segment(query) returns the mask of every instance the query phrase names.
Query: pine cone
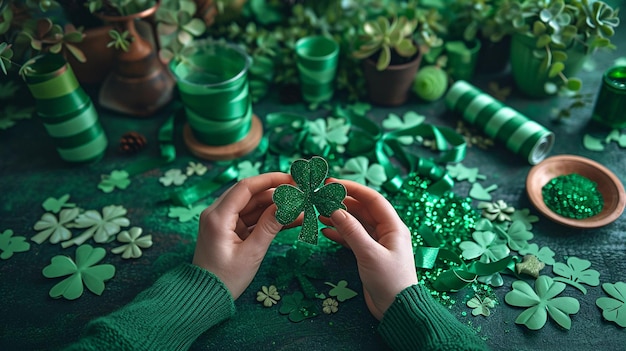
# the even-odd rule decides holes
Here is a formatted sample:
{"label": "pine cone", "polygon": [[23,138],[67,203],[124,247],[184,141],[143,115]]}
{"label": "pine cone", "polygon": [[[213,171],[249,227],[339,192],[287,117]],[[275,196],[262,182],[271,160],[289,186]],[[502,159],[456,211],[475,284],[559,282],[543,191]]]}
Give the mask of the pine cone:
{"label": "pine cone", "polygon": [[139,151],[143,149],[147,143],[146,138],[142,135],[136,132],[127,132],[122,135],[120,142],[119,148],[122,153],[131,154]]}

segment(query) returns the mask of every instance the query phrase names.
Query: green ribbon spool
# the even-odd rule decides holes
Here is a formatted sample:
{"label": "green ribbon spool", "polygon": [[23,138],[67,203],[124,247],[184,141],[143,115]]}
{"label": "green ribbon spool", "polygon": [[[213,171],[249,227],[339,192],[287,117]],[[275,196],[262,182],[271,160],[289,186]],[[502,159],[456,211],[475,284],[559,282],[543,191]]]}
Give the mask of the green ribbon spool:
{"label": "green ribbon spool", "polygon": [[106,136],[99,122],[97,112],[89,97],[80,86],[71,68],[62,56],[58,55],[48,54],[36,57],[27,63],[29,68],[24,77],[29,89],[36,100],[36,110],[49,135],[53,138],[57,151],[63,160],[70,162],[89,162],[99,159],[105,152],[108,144]]}
{"label": "green ribbon spool", "polygon": [[313,36],[303,38],[298,40],[295,47],[297,66],[299,73],[303,99],[308,102],[316,103],[326,101],[331,99],[334,93],[333,83],[336,72],[337,64],[338,60],[339,46],[333,39],[323,36]]}
{"label": "green ribbon spool", "polygon": [[201,143],[213,146],[220,146],[235,143],[243,139],[250,132],[252,120],[251,97],[249,93],[248,74],[252,59],[239,47],[229,44],[207,40],[194,42],[192,53],[180,60],[173,60],[170,64],[170,69],[175,76],[188,121],[194,135]]}
{"label": "green ribbon spool", "polygon": [[506,145],[507,149],[524,157],[532,166],[545,158],[550,151],[554,143],[554,134],[538,123],[529,119],[520,113],[506,106],[489,95],[465,81],[459,80],[452,85],[445,97],[445,102],[448,108],[461,113],[464,119],[484,131],[488,136],[492,137]]}

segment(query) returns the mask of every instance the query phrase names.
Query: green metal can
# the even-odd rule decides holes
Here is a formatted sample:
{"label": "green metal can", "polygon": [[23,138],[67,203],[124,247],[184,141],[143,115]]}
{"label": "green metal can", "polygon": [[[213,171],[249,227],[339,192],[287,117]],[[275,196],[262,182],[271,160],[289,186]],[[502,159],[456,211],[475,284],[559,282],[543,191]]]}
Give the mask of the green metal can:
{"label": "green metal can", "polygon": [[592,120],[609,127],[618,129],[626,126],[626,66],[615,66],[605,71],[593,112]]}

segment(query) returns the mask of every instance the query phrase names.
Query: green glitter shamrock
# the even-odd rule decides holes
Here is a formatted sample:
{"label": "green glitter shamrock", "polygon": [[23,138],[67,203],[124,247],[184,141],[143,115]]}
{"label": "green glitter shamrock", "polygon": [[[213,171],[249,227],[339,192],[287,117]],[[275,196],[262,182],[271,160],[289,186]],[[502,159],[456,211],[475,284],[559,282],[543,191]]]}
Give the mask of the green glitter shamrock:
{"label": "green glitter shamrock", "polygon": [[327,298],[323,301],[322,305],[322,309],[323,313],[328,314],[336,313],[338,310],[338,301],[332,298]]}
{"label": "green glitter shamrock", "polygon": [[554,278],[554,280],[568,284],[575,287],[585,294],[587,293],[586,288],[580,284],[586,284],[592,286],[597,286],[600,284],[599,279],[600,274],[598,271],[588,268],[591,267],[591,262],[587,260],[576,258],[578,257],[569,257],[566,264],[558,262],[553,265],[553,273],[561,276]]}
{"label": "green glitter shamrock", "polygon": [[41,244],[49,238],[51,243],[53,244],[70,239],[72,235],[69,229],[73,226],[75,220],[79,214],[79,208],[73,208],[71,209],[64,209],[60,211],[58,219],[53,213],[47,213],[43,214],[40,220],[36,222],[33,228],[40,232],[31,238],[31,240],[39,244]]}
{"label": "green glitter shamrock", "polygon": [[193,207],[184,207],[172,206],[169,208],[168,217],[173,218],[177,218],[181,222],[187,222],[194,219],[198,221],[201,213],[206,207],[206,205],[197,205]]}
{"label": "green glitter shamrock", "polygon": [[58,199],[51,197],[47,198],[42,204],[43,209],[50,212],[57,213],[63,208],[74,208],[76,205],[73,203],[68,203],[70,196],[69,194],[65,194]]}
{"label": "green glitter shamrock", "polygon": [[356,296],[358,294],[353,290],[347,287],[348,283],[344,280],[340,280],[336,285],[329,282],[325,282],[325,284],[330,286],[333,288],[329,291],[329,295],[337,298],[338,301],[343,302]]}
{"label": "green glitter shamrock", "polygon": [[346,179],[354,181],[364,185],[368,185],[374,188],[379,188],[387,179],[384,168],[380,164],[374,163],[370,165],[368,159],[364,156],[359,156],[347,160],[340,172],[341,176]]}
{"label": "green glitter shamrock", "polygon": [[75,223],[75,228],[87,228],[81,235],[70,240],[63,242],[62,246],[66,248],[73,245],[80,245],[93,236],[95,242],[100,243],[104,243],[108,241],[110,237],[116,234],[120,231],[120,227],[125,227],[130,225],[129,220],[125,217],[127,210],[121,206],[112,205],[102,208],[102,215],[98,211],[92,210],[87,211],[76,218]]}
{"label": "green glitter shamrock", "polygon": [[113,170],[110,175],[101,175],[102,180],[98,185],[99,189],[106,193],[112,192],[115,188],[122,189],[122,190],[127,188],[131,181],[129,179],[129,173],[123,170]]}
{"label": "green glitter shamrock", "polygon": [[622,328],[626,328],[626,282],[616,282],[615,284],[607,283],[602,284],[603,289],[610,297],[601,297],[596,300],[596,305],[603,310],[602,316],[608,321],[614,322]]}
{"label": "green glitter shamrock", "polygon": [[490,316],[491,312],[490,309],[495,307],[496,301],[488,297],[482,299],[477,295],[471,299],[467,301],[466,305],[470,308],[472,308],[472,315],[475,316],[482,315],[486,317]]}
{"label": "green glitter shamrock", "polygon": [[283,297],[282,304],[279,310],[280,314],[287,314],[290,320],[295,323],[300,322],[308,318],[312,318],[318,315],[318,311],[315,305],[312,301],[304,299],[303,293],[297,291],[292,294]]}
{"label": "green glitter shamrock", "polygon": [[266,307],[271,307],[277,303],[281,298],[277,290],[276,286],[270,285],[269,287],[265,286],[262,286],[261,290],[257,292],[256,300],[262,303]]}
{"label": "green glitter shamrock", "polygon": [[510,305],[520,307],[529,307],[516,318],[515,323],[525,325],[532,330],[539,330],[545,325],[548,315],[558,324],[562,327],[569,330],[571,327],[571,320],[569,315],[577,313],[580,308],[580,304],[575,298],[569,297],[555,297],[565,290],[566,285],[560,282],[556,282],[551,278],[547,276],[539,276],[535,282],[535,287],[534,292],[529,284],[521,280],[516,281],[512,283],[513,290],[509,292],[505,295],[505,301]]}
{"label": "green glitter shamrock", "polygon": [[92,292],[97,295],[101,295],[105,287],[104,282],[112,278],[115,273],[115,267],[109,264],[95,265],[105,257],[106,251],[102,248],[94,248],[87,244],[79,246],[76,250],[76,260],[74,261],[69,257],[62,255],[57,255],[51,259],[51,264],[45,267],[42,272],[46,278],[56,278],[69,275],[69,277],[54,285],[48,294],[53,298],[58,298],[63,297],[69,300],[73,300],[79,298],[83,292],[83,284]]}
{"label": "green glitter shamrock", "polygon": [[14,253],[25,252],[30,249],[30,243],[26,242],[26,238],[22,236],[13,236],[13,232],[10,228],[3,231],[5,232],[0,233],[0,251],[3,251],[0,255],[0,259],[6,260],[12,257]]}
{"label": "green glitter shamrock", "polygon": [[478,205],[478,209],[482,209],[482,216],[492,221],[498,221],[502,222],[511,220],[510,216],[514,213],[515,209],[513,207],[509,206],[503,200],[499,200],[491,203],[489,202],[480,202]]}
{"label": "green glitter shamrock", "polygon": [[185,174],[183,174],[181,170],[177,169],[171,169],[167,171],[166,171],[164,175],[165,176],[160,177],[159,180],[164,186],[169,186],[173,184],[179,186],[177,185],[181,185],[186,181],[187,177]]}
{"label": "green glitter shamrock", "polygon": [[298,239],[310,244],[316,244],[318,233],[318,220],[316,214],[316,208],[322,216],[329,217],[336,209],[347,209],[342,202],[347,194],[345,187],[338,183],[330,183],[320,187],[327,175],[328,165],[324,159],[316,156],[308,160],[296,160],[291,166],[290,173],[298,187],[286,184],[278,186],[273,194],[273,200],[277,207],[276,216],[277,221],[283,225],[289,224],[297,219],[300,213],[304,211],[304,217],[301,231]]}
{"label": "green glitter shamrock", "polygon": [[153,244],[151,235],[140,237],[142,233],[142,228],[137,227],[133,227],[126,231],[120,232],[117,237],[117,241],[125,244],[110,250],[114,254],[122,254],[122,259],[137,258],[141,257],[142,253],[141,248],[149,248]]}

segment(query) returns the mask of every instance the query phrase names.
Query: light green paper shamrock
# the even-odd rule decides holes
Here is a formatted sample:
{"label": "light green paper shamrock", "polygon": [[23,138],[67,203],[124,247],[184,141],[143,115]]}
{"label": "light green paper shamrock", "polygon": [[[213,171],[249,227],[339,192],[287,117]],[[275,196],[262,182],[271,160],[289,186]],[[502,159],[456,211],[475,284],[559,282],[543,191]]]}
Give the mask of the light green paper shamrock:
{"label": "light green paper shamrock", "polygon": [[558,325],[569,330],[571,327],[571,320],[569,315],[577,313],[580,308],[579,301],[571,297],[556,297],[564,290],[566,285],[560,282],[556,282],[551,278],[547,276],[539,276],[535,282],[535,287],[534,292],[529,284],[521,280],[516,281],[512,283],[513,290],[505,295],[505,300],[509,305],[519,307],[529,307],[516,318],[515,323],[519,324],[523,324],[531,330],[539,330],[546,324],[548,314]]}
{"label": "light green paper shamrock", "polygon": [[354,181],[364,185],[369,185],[374,188],[379,188],[387,179],[384,168],[379,164],[375,163],[370,165],[368,159],[362,155],[348,160],[347,160],[340,172],[341,176],[346,179]]}
{"label": "light green paper shamrock", "polygon": [[0,251],[3,251],[0,255],[0,259],[6,260],[12,257],[14,253],[25,252],[30,249],[30,243],[26,242],[26,238],[22,236],[13,236],[13,232],[10,228],[3,231],[5,232],[0,233]]}
{"label": "light green paper shamrock", "polygon": [[51,243],[55,244],[61,241],[69,240],[73,236],[69,229],[74,225],[75,220],[79,214],[79,208],[74,208],[70,209],[64,209],[60,211],[58,219],[53,213],[44,213],[39,221],[36,222],[33,228],[40,232],[31,238],[31,240],[39,244],[41,244],[49,238]]}
{"label": "light green paper shamrock", "polygon": [[173,218],[177,218],[181,222],[187,222],[194,219],[199,221],[200,213],[207,207],[204,205],[197,205],[193,207],[181,207],[173,206],[169,208],[168,217]]}
{"label": "light green paper shamrock", "polygon": [[489,187],[485,188],[479,183],[473,183],[469,193],[469,196],[477,200],[487,201],[491,201],[493,197],[489,194],[494,191],[499,187],[495,184],[489,186]]}
{"label": "light green paper shamrock", "polygon": [[334,145],[339,153],[344,151],[344,145],[348,143],[348,134],[350,127],[343,118],[336,118],[330,117],[326,119],[321,118],[307,123],[311,141],[318,147],[320,151],[325,149],[328,146]]}
{"label": "light green paper shamrock", "polygon": [[535,223],[539,221],[539,219],[537,216],[530,214],[530,210],[526,208],[525,209],[517,210],[510,216],[512,221],[522,222],[527,230],[531,230],[533,227],[532,223]]}
{"label": "light green paper shamrock", "polygon": [[237,167],[239,171],[239,173],[237,177],[237,180],[241,180],[250,177],[255,176],[260,174],[260,172],[261,162],[255,162],[254,164],[250,161],[247,160],[242,162],[238,163]]}
{"label": "light green paper shamrock", "polygon": [[330,296],[336,297],[339,302],[343,302],[356,296],[357,296],[357,292],[347,287],[348,285],[347,281],[341,279],[336,285],[329,282],[325,282],[325,284],[330,286],[333,288],[329,292]]}
{"label": "light green paper shamrock", "polygon": [[472,308],[472,315],[475,316],[482,315],[486,317],[490,316],[491,312],[490,309],[495,307],[496,301],[488,297],[481,299],[480,296],[474,296],[473,298],[467,301],[466,305],[470,308]]}
{"label": "light green paper shamrock", "polygon": [[181,170],[177,169],[171,169],[167,171],[163,174],[165,175],[159,178],[159,182],[163,184],[165,186],[178,185],[176,186],[181,185],[186,181],[187,177],[185,174],[183,174]]}
{"label": "light green paper shamrock", "polygon": [[511,223],[511,224],[505,234],[509,247],[514,251],[518,251],[524,248],[528,245],[528,241],[532,239],[534,236],[530,231],[526,230],[526,227],[524,223],[516,221]]}
{"label": "light green paper shamrock", "polygon": [[110,237],[116,234],[120,231],[121,227],[125,227],[130,225],[130,221],[125,217],[127,210],[121,206],[112,205],[102,208],[102,215],[98,211],[92,210],[87,211],[76,218],[75,223],[75,228],[87,228],[81,235],[72,239],[62,243],[62,247],[66,248],[73,245],[80,245],[93,236],[95,242],[100,243],[104,243],[108,241]]}
{"label": "light green paper shamrock", "polygon": [[497,261],[508,256],[509,252],[509,249],[506,244],[497,241],[497,236],[495,233],[488,231],[476,231],[472,233],[473,241],[464,241],[459,244],[459,247],[462,251],[462,256],[468,260],[479,258],[481,262],[488,263]]}
{"label": "light green paper shamrock", "polygon": [[293,294],[284,296],[282,300],[283,301],[279,310],[279,313],[283,314],[287,314],[290,320],[295,323],[300,322],[308,318],[312,318],[318,315],[318,311],[314,303],[308,300],[305,300],[303,294],[297,290]]}
{"label": "light green paper shamrock", "polygon": [[502,222],[511,220],[510,215],[514,213],[515,209],[511,206],[508,206],[507,203],[502,200],[499,200],[495,202],[480,202],[477,208],[482,210],[482,216],[492,221],[498,221]]}
{"label": "light green paper shamrock", "polygon": [[63,208],[74,208],[76,205],[73,203],[68,203],[70,196],[69,194],[65,194],[58,198],[48,197],[42,204],[43,209],[50,212],[57,213]]}
{"label": "light green paper shamrock", "polygon": [[141,236],[142,232],[142,228],[137,227],[133,227],[126,231],[120,232],[117,237],[117,241],[124,244],[111,250],[112,253],[117,254],[122,254],[122,259],[137,258],[142,257],[142,248],[149,248],[153,244],[151,235]]}
{"label": "light green paper shamrock", "polygon": [[58,298],[63,297],[69,300],[74,300],[80,297],[83,292],[83,284],[92,292],[97,295],[101,295],[105,287],[104,282],[112,278],[115,273],[115,267],[109,264],[95,265],[105,257],[106,253],[105,249],[101,248],[94,248],[87,244],[78,247],[76,250],[76,260],[74,261],[69,257],[62,255],[58,255],[52,258],[51,264],[45,267],[42,272],[46,278],[56,278],[71,275],[54,286],[53,286],[49,293],[52,298]]}
{"label": "light green paper shamrock", "polygon": [[566,264],[559,262],[553,264],[553,273],[560,276],[553,279],[573,286],[585,294],[588,292],[582,284],[586,284],[592,286],[597,286],[600,284],[599,279],[600,274],[598,271],[588,268],[591,267],[591,262],[587,260],[576,258],[578,257],[569,257]]}
{"label": "light green paper shamrock", "polygon": [[596,300],[596,305],[603,310],[602,316],[608,321],[614,322],[622,328],[626,328],[626,282],[616,282],[615,284],[607,283],[602,284],[603,289],[610,297],[601,297]]}
{"label": "light green paper shamrock", "polygon": [[449,175],[458,181],[468,180],[471,184],[475,182],[479,179],[483,180],[486,179],[486,175],[479,174],[479,168],[469,168],[460,163],[453,165],[447,165],[446,168]]}
{"label": "light green paper shamrock", "polygon": [[[390,113],[382,122],[383,128],[390,130],[395,130],[399,129],[408,128],[422,124],[426,118],[422,115],[418,114],[413,111],[407,111],[401,119],[396,113]],[[409,136],[402,136],[397,139],[400,143],[405,145],[409,145],[413,143],[415,137]]]}
{"label": "light green paper shamrock", "polygon": [[128,178],[129,178],[129,173],[123,170],[113,170],[110,175],[102,175],[101,178],[102,179],[98,186],[99,189],[106,193],[112,192],[115,188],[122,189],[126,189],[131,182]]}
{"label": "light green paper shamrock", "polygon": [[554,258],[555,252],[548,247],[543,247],[539,248],[537,244],[533,243],[518,251],[522,255],[532,255],[536,256],[539,260],[547,265],[553,265],[556,263]]}
{"label": "light green paper shamrock", "polygon": [[603,144],[601,139],[597,138],[594,137],[589,134],[585,134],[583,138],[583,146],[587,149],[591,151],[602,151],[606,148]]}
{"label": "light green paper shamrock", "polygon": [[189,176],[196,175],[200,176],[204,175],[207,171],[207,167],[202,164],[202,163],[190,161],[186,169],[186,175]]}
{"label": "light green paper shamrock", "polygon": [[291,166],[290,172],[297,186],[285,184],[278,186],[273,194],[273,200],[277,207],[276,216],[277,221],[283,225],[291,223],[297,219],[300,213],[304,212],[303,224],[298,239],[309,244],[316,244],[318,233],[318,220],[316,214],[316,208],[322,216],[329,217],[334,210],[347,208],[342,202],[347,193],[345,187],[338,183],[330,183],[322,186],[328,171],[328,164],[322,157],[314,157],[309,160],[296,160]]}

